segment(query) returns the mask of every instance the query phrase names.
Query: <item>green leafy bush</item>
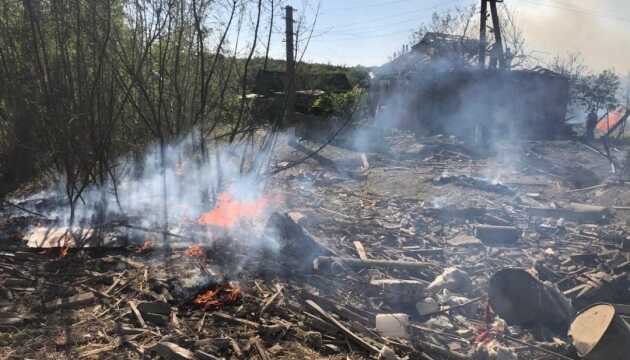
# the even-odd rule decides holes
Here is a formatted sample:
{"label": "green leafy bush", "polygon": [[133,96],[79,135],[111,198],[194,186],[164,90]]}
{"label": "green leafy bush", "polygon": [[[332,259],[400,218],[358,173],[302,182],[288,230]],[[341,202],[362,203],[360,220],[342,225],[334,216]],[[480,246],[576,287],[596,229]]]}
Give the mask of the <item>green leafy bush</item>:
{"label": "green leafy bush", "polygon": [[366,93],[365,90],[355,87],[350,91],[342,93],[326,93],[317,98],[313,103],[310,110],[313,114],[322,115],[350,116],[356,111]]}

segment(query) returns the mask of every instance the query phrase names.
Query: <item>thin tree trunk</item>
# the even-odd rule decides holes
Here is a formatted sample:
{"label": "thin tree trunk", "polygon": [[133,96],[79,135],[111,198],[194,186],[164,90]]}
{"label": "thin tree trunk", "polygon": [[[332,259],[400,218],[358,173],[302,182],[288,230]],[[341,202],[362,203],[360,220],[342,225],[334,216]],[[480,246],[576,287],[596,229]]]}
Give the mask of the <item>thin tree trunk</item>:
{"label": "thin tree trunk", "polygon": [[271,9],[270,20],[270,24],[268,36],[266,49],[263,67],[263,70],[267,70],[267,67],[269,55],[271,40],[273,30],[274,14],[274,0],[270,0]]}

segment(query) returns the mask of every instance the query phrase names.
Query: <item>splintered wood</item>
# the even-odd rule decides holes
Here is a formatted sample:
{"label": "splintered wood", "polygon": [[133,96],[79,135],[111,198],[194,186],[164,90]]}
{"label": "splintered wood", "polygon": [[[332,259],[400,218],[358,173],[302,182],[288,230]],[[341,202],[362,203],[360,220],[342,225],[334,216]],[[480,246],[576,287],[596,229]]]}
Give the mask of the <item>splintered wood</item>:
{"label": "splintered wood", "polygon": [[[12,214],[20,209],[8,207],[0,229],[10,235],[0,257],[0,358],[62,358],[260,359],[475,359],[576,359],[586,351],[584,343],[574,343],[565,330],[572,328],[579,341],[590,341],[586,358],[598,360],[597,354],[624,354],[622,344],[630,343],[629,332],[620,331],[628,319],[620,304],[630,304],[629,284],[630,262],[630,188],[623,179],[609,178],[605,186],[592,185],[576,188],[575,163],[604,178],[608,175],[608,160],[574,142],[526,143],[519,149],[501,149],[502,156],[485,156],[454,138],[440,137],[420,140],[406,133],[393,133],[385,139],[390,152],[362,153],[332,145],[270,180],[269,186],[287,198],[285,208],[269,214],[259,225],[265,231],[255,231],[246,222],[263,215],[264,196],[249,201],[223,197],[220,207],[166,229],[132,218],[69,236],[62,226],[43,222],[37,215]],[[279,161],[291,163],[319,147],[304,141],[297,146],[279,145]],[[609,310],[608,320],[620,327],[592,328],[601,338],[583,340],[592,330],[579,319],[600,317],[596,303]],[[85,239],[95,237],[117,238],[116,246],[94,249],[76,247]],[[233,222],[230,213],[245,208],[247,221]],[[24,208],[36,208],[27,200],[14,204]]]}

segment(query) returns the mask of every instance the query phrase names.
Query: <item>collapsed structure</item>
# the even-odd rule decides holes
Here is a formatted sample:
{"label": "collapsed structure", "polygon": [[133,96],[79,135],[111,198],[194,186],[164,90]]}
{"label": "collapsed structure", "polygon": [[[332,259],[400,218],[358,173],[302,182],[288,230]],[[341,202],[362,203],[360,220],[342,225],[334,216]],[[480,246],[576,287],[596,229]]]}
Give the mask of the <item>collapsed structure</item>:
{"label": "collapsed structure", "polygon": [[424,134],[446,133],[466,138],[472,136],[477,143],[512,134],[531,139],[558,139],[571,134],[570,127],[565,123],[569,94],[569,83],[567,78],[548,70],[537,68],[531,70],[489,69],[482,68],[472,63],[480,46],[478,40],[439,33],[427,33],[421,41],[404,54],[375,70],[371,90],[371,109],[378,123],[412,130]]}
{"label": "collapsed structure", "polygon": [[[170,223],[151,222],[151,175],[130,185],[149,200],[130,195],[135,208],[105,222],[92,222],[82,229],[64,226],[53,215],[62,211],[50,192],[4,200],[0,258],[0,330],[0,358],[49,357],[212,360],[223,359],[301,359],[342,358],[450,360],[527,360],[550,359],[625,360],[630,349],[629,306],[630,271],[629,188],[623,179],[601,179],[611,164],[596,148],[571,141],[526,143],[519,157],[484,156],[460,139],[440,136],[421,139],[396,131],[376,139],[358,131],[351,136],[386,150],[365,152],[311,143],[280,142],[269,160],[270,168],[287,170],[272,179],[243,175],[244,152],[237,147],[214,149],[220,172],[218,179],[232,184],[211,204],[197,205],[190,184],[214,175],[205,169],[199,175],[179,161],[169,176],[178,194],[169,201]],[[544,70],[518,71],[474,68],[469,63],[479,45],[476,41],[432,32],[408,54],[379,69],[371,95],[377,120],[430,133],[448,133],[485,140],[511,134],[536,138],[556,138],[565,133],[566,79]],[[285,101],[283,73],[261,73],[255,100]],[[606,131],[619,123],[607,118]],[[516,152],[516,147],[504,147],[504,153]],[[331,81],[343,88],[342,78]],[[510,57],[495,60],[505,65]]]}

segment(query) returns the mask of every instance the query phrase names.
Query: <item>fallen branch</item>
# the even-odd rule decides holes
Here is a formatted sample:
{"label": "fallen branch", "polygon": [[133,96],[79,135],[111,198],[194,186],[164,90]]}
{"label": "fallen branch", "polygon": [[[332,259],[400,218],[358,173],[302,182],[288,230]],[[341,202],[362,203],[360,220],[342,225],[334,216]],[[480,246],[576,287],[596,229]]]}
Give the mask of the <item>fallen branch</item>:
{"label": "fallen branch", "polygon": [[2,203],[12,207],[14,207],[20,210],[30,214],[33,215],[46,219],[48,219],[48,217],[40,213],[30,210],[18,205],[3,199],[2,202]]}
{"label": "fallen branch", "polygon": [[159,234],[186,240],[192,240],[192,239],[184,236],[172,233],[168,231],[162,230],[157,230],[143,227],[139,226],[122,223],[118,223],[114,224],[110,224],[114,226],[115,226],[128,228],[145,232]]}
{"label": "fallen branch", "polygon": [[333,257],[319,256],[314,261],[314,269],[317,271],[321,269],[328,268],[335,264],[339,264],[357,270],[368,268],[381,268],[405,270],[423,270],[435,267],[434,264],[427,262],[413,262],[407,261],[385,260],[361,259],[351,258]]}
{"label": "fallen branch", "polygon": [[563,360],[573,360],[573,358],[548,350],[536,345],[525,342],[507,335],[503,335],[501,336],[505,339],[536,350]]}
{"label": "fallen branch", "polygon": [[264,304],[261,309],[260,314],[261,315],[267,310],[269,306],[273,304],[278,297],[282,294],[283,288],[281,285],[277,285],[276,290],[276,291],[269,299],[265,300]]}
{"label": "fallen branch", "polygon": [[146,323],[137,307],[137,306],[134,301],[128,301],[128,304],[132,311],[138,321],[139,325],[143,328],[146,328]]}
{"label": "fallen branch", "polygon": [[331,315],[312,300],[306,300],[306,304],[310,306],[314,310],[331,323],[352,340],[358,345],[369,352],[374,354],[378,354],[380,350],[376,347],[357,335],[342,324]]}
{"label": "fallen branch", "polygon": [[603,188],[609,186],[609,184],[607,183],[603,183],[601,184],[600,184],[584,188],[569,190],[570,191],[566,191],[566,193],[573,193],[587,191],[594,190],[599,188]]}
{"label": "fallen branch", "polygon": [[254,347],[254,348],[259,355],[262,360],[270,360],[272,359],[269,355],[261,341],[259,337],[255,337],[251,339],[250,338],[250,342]]}
{"label": "fallen branch", "polygon": [[439,310],[425,314],[422,316],[428,317],[444,313],[464,307],[473,303],[479,302],[482,298],[483,297],[478,297],[465,302],[464,303],[452,306]]}

